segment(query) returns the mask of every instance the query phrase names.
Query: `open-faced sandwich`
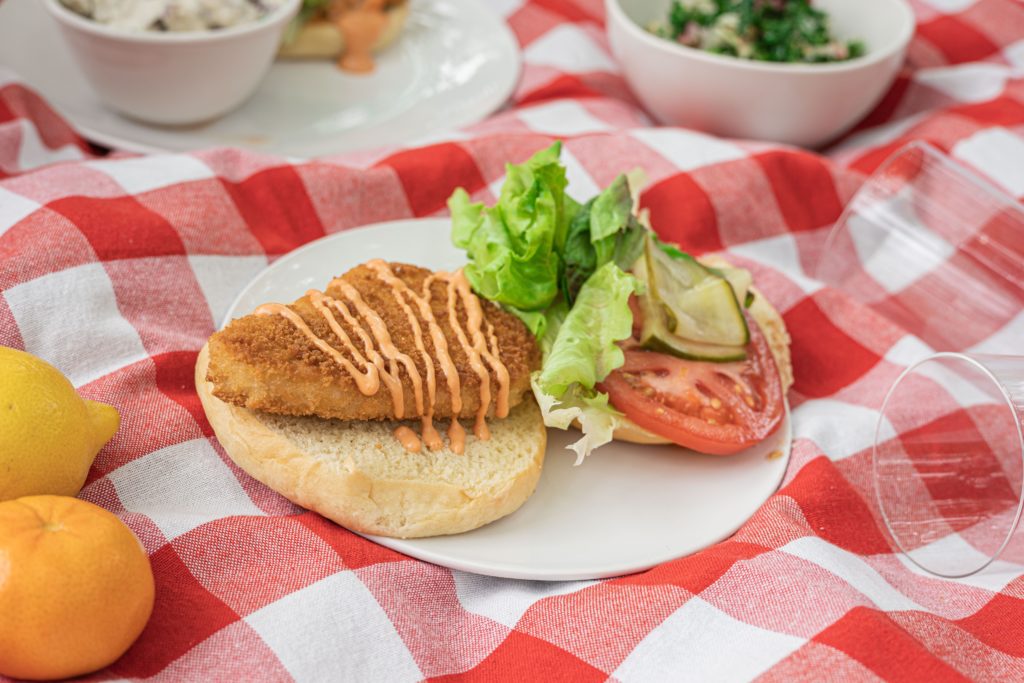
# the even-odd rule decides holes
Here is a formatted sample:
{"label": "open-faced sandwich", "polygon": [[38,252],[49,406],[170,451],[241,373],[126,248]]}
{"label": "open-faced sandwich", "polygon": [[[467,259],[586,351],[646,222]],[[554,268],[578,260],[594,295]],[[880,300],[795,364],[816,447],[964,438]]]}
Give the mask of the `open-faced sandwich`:
{"label": "open-faced sandwich", "polygon": [[674,443],[704,453],[730,455],[759,442],[777,429],[783,419],[785,391],[792,382],[788,335],[781,317],[753,287],[750,273],[718,259],[697,259],[658,239],[637,213],[628,177],[621,175],[598,195],[581,205],[566,193],[566,174],[558,159],[561,146],[557,143],[520,165],[511,166],[495,207],[471,203],[465,191],[457,191],[449,202],[453,220],[453,242],[467,252],[466,276],[480,295],[517,314],[539,339],[543,353],[542,369],[533,376],[534,391],[548,426],[562,428],[576,423],[584,434],[572,447],[581,459],[612,438],[643,443]]}
{"label": "open-faced sandwich", "polygon": [[475,295],[462,273],[434,273],[418,267],[373,260],[334,279],[323,292],[314,290],[292,304],[266,304],[212,336],[200,355],[196,370],[197,389],[208,417],[224,449],[242,469],[295,502],[359,532],[405,537],[459,533],[485,524],[516,510],[532,494],[541,472],[547,433],[530,390],[530,374],[539,367],[540,353],[532,336],[517,318]]}
{"label": "open-faced sandwich", "polygon": [[497,205],[473,204],[461,189],[450,198],[453,242],[467,251],[468,265],[452,274],[372,259],[290,304],[267,303],[213,335],[198,357],[195,382],[209,420],[227,453],[242,469],[293,501],[359,532],[404,537],[460,533],[480,526],[515,511],[533,493],[544,461],[547,426],[565,429],[574,424],[584,432],[573,447],[578,461],[613,438],[643,443],[673,443],[704,453],[728,455],[760,442],[779,427],[791,374],[787,334],[779,314],[753,289],[749,272],[716,260],[697,260],[658,239],[634,211],[634,199],[625,175],[583,205],[570,198],[557,144],[519,165],[510,165]]}
{"label": "open-faced sandwich", "polygon": [[368,72],[374,69],[373,53],[378,52],[395,41],[404,27],[409,11],[409,0],[303,0],[302,8],[285,35],[278,53],[280,57],[291,59],[325,59],[336,60],[340,68],[354,72]]}

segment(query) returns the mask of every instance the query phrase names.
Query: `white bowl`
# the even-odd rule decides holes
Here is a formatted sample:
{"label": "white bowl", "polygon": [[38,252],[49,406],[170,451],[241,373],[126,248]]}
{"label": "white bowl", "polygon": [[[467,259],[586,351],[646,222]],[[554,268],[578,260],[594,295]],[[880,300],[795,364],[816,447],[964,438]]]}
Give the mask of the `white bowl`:
{"label": "white bowl", "polygon": [[51,14],[55,17],[86,79],[106,105],[124,114],[149,123],[172,125],[192,124],[211,120],[237,107],[253,93],[272,63],[284,30],[299,8],[302,0],[286,0],[283,5],[256,21],[228,28],[208,31],[179,32],[131,31],[112,28],[79,15],[63,6],[59,0],[44,0]]}
{"label": "white bowl", "polygon": [[833,33],[840,40],[862,39],[867,47],[866,56],[845,62],[814,64],[761,62],[714,54],[658,37],[643,29],[653,21],[666,21],[672,0],[605,0],[609,42],[630,86],[643,105],[661,123],[697,129],[724,136],[768,140],[810,147],[820,146],[854,125],[878,103],[897,75],[915,27],[914,15],[904,0],[816,0],[815,5],[829,14]]}

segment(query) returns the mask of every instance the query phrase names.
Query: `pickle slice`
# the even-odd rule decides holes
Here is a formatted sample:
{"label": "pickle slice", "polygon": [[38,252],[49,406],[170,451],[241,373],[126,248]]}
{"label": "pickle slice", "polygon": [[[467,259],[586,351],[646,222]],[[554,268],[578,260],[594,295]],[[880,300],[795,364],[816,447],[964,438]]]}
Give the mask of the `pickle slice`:
{"label": "pickle slice", "polygon": [[646,296],[655,327],[651,333],[660,336],[665,333],[689,341],[711,346],[744,347],[749,341],[749,333],[742,307],[729,280],[713,272],[689,256],[681,253],[676,258],[666,253],[649,237],[646,242],[644,258],[646,269],[644,281],[647,287]]}

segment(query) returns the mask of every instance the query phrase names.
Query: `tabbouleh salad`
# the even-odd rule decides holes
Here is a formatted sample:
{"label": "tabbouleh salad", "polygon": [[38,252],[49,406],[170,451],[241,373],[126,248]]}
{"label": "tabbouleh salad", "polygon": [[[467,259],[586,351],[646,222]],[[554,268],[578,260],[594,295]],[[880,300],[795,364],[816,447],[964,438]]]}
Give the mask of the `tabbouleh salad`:
{"label": "tabbouleh salad", "polygon": [[809,0],[674,0],[667,22],[659,22],[648,28],[652,33],[681,44],[715,53],[760,61],[814,63],[846,61],[866,54],[862,40],[840,41],[831,36],[828,16],[822,11],[811,6]]}

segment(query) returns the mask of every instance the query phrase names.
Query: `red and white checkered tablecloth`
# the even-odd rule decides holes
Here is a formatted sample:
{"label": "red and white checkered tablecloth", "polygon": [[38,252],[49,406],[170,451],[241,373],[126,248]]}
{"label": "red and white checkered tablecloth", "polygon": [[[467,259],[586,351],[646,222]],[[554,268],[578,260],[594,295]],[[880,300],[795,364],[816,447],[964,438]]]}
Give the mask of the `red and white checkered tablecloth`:
{"label": "red and white checkered tablecloth", "polygon": [[[148,548],[157,580],[156,610],[143,635],[120,661],[86,680],[139,679],[218,681],[612,680],[625,682],[661,680],[1024,680],[1024,551],[1014,547],[993,569],[965,580],[926,576],[893,551],[870,489],[870,444],[882,395],[920,346],[914,337],[809,278],[827,232],[866,174],[907,140],[926,140],[982,172],[1017,198],[1024,196],[1024,4],[1010,0],[913,0],[919,24],[906,67],[891,92],[854,133],[822,155],[767,144],[725,140],[682,129],[653,127],[630,94],[607,49],[601,0],[492,0],[522,44],[526,69],[509,108],[433,145],[302,162],[225,149],[146,157],[100,156],[16,74],[0,72],[0,343],[28,350],[59,366],[86,397],[117,405],[124,426],[96,460],[81,496],[118,513]],[[493,200],[507,161],[520,161],[555,138],[564,139],[572,193],[586,197],[624,169],[643,166],[652,181],[643,197],[657,231],[695,252],[724,249],[751,270],[792,331],[796,384],[790,395],[795,437],[790,468],[781,489],[733,537],[702,552],[635,575],[600,581],[549,583],[496,579],[453,571],[403,557],[294,506],[237,469],[213,437],[191,382],[196,354],[242,286],[273,259],[319,236],[382,220],[441,214],[453,188],[465,185],[477,199]],[[966,334],[962,346],[1012,347],[1024,334],[1024,315]]]}

